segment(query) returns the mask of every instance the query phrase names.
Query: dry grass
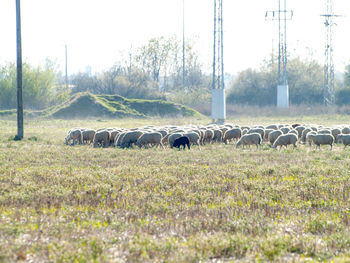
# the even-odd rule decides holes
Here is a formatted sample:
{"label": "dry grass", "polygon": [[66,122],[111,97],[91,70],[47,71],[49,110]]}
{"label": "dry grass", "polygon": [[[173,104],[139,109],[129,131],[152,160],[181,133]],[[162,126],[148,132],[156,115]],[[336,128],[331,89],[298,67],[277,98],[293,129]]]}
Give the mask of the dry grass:
{"label": "dry grass", "polygon": [[[150,149],[96,149],[86,146],[69,147],[63,144],[67,129],[75,126],[96,127],[133,127],[147,124],[176,123],[187,123],[199,120],[140,120],[75,122],[71,121],[30,121],[26,123],[26,139],[17,143],[10,139],[16,132],[15,121],[0,121],[0,261],[11,262],[16,260],[54,262],[188,262],[228,260],[243,261],[279,261],[328,260],[350,261],[350,150],[337,145],[332,153],[326,147],[318,152],[302,146],[295,150],[274,151],[265,145],[261,151],[235,149],[233,145],[206,145],[200,150],[195,146],[189,151]],[[278,120],[249,118],[236,121],[242,123],[256,123],[304,121],[290,118]],[[309,122],[332,124],[339,122],[336,117],[324,117]],[[350,122],[347,117],[341,117],[340,123]]]}

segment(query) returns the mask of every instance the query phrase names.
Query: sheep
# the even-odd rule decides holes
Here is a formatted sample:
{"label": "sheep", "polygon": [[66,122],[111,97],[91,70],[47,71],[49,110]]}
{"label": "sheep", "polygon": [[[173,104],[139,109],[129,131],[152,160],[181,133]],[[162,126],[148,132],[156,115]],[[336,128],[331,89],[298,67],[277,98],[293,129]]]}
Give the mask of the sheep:
{"label": "sheep", "polygon": [[269,129],[278,130],[278,125],[274,124],[272,124],[267,126],[266,125],[265,129]]}
{"label": "sheep", "polygon": [[295,149],[297,147],[297,143],[298,139],[297,135],[292,133],[287,133],[289,134],[283,134],[278,137],[274,143],[272,147],[272,148],[276,149],[279,145],[280,146],[280,150],[283,146],[293,145]]}
{"label": "sheep", "polygon": [[280,130],[284,133],[282,134],[287,134],[290,130],[290,128],[288,127],[281,127]]}
{"label": "sheep", "polygon": [[350,145],[350,134],[339,134],[337,137],[337,139],[339,143],[343,143],[344,147],[345,150],[346,146]]}
{"label": "sheep", "polygon": [[93,143],[94,136],[96,132],[95,130],[86,130],[82,131],[82,139],[83,143],[89,143],[89,144]]}
{"label": "sheep", "polygon": [[244,135],[248,133],[248,129],[244,128],[243,130],[241,127],[242,131],[242,135]]}
{"label": "sheep", "polygon": [[338,135],[341,134],[341,130],[338,128],[333,128],[332,130],[331,128],[331,133],[335,139],[336,144],[338,141]]}
{"label": "sheep", "polygon": [[214,129],[213,131],[214,133],[213,142],[222,142],[223,133],[222,132],[220,129]]}
{"label": "sheep", "polygon": [[72,140],[72,144],[70,145],[75,145],[76,141],[77,142],[80,144],[82,144],[82,134],[81,129],[73,129],[69,131],[68,134],[65,139],[66,145],[68,145],[70,141],[71,140]]}
{"label": "sheep", "polygon": [[271,145],[273,145],[275,141],[279,136],[283,134],[281,130],[276,130],[274,131],[269,133],[268,140],[269,141]]}
{"label": "sheep", "polygon": [[229,143],[232,139],[240,139],[242,135],[242,133],[241,129],[237,128],[233,128],[228,130],[224,133],[223,140],[225,144]]}
{"label": "sheep", "polygon": [[265,130],[262,128],[254,128],[250,129],[247,133],[247,134],[258,133],[259,133],[262,139],[264,138]]}
{"label": "sheep", "polygon": [[311,136],[308,135],[314,135],[318,134],[314,131],[310,131],[310,133],[309,131],[306,137],[306,143],[308,143],[311,148],[311,146],[313,141],[311,137]]}
{"label": "sheep", "polygon": [[95,148],[99,146],[99,145],[105,148],[109,146],[110,138],[110,132],[106,130],[100,130],[95,133],[93,141],[93,147]]}
{"label": "sheep", "polygon": [[297,130],[298,134],[298,135],[299,140],[302,136],[302,133],[304,129],[305,131],[305,126],[299,126],[294,129]]}
{"label": "sheep", "polygon": [[301,124],[296,123],[291,125],[294,130],[295,128],[301,126]]}
{"label": "sheep", "polygon": [[294,129],[292,129],[287,133],[290,134],[294,134],[298,136],[298,131]]}
{"label": "sheep", "polygon": [[161,146],[163,149],[164,147],[162,143],[162,134],[158,132],[153,132],[149,133],[145,133],[143,134],[137,139],[136,144],[140,149],[143,145],[146,149],[150,144],[155,145],[157,146],[155,147]]}
{"label": "sheep", "polygon": [[331,134],[331,131],[327,129],[323,129],[317,132],[319,134]]}
{"label": "sheep", "polygon": [[250,133],[252,134],[247,134],[242,136],[238,142],[236,144],[236,148],[240,147],[241,144],[243,147],[243,149],[245,145],[256,145],[256,146],[258,150],[259,144],[261,147],[262,142],[262,138],[260,134],[258,133]]}
{"label": "sheep", "polygon": [[211,143],[214,137],[214,131],[210,129],[206,130],[205,129],[204,136],[202,143],[205,144],[205,142]]}
{"label": "sheep", "polygon": [[350,134],[350,128],[348,127],[344,127],[341,131],[342,134]]}
{"label": "sheep", "polygon": [[128,131],[124,131],[124,132],[119,133],[115,138],[114,146],[116,147],[120,147],[121,145],[121,143],[125,135]]}
{"label": "sheep", "polygon": [[262,139],[267,140],[268,140],[269,133],[273,132],[274,131],[276,130],[274,129],[265,129],[265,131],[264,138]]}
{"label": "sheep", "polygon": [[309,132],[314,131],[310,128],[305,128],[302,132],[301,141],[304,145],[306,142],[306,137]]}
{"label": "sheep", "polygon": [[135,144],[139,138],[140,137],[144,134],[144,132],[139,130],[134,130],[126,133],[121,141],[120,147],[123,148],[128,148],[132,146],[132,144]]}
{"label": "sheep", "polygon": [[320,145],[329,145],[331,146],[331,150],[333,149],[334,137],[330,134],[319,134],[313,135],[315,134],[309,134],[308,137],[308,139],[312,140],[312,141],[320,150]]}
{"label": "sheep", "polygon": [[182,136],[178,138],[174,141],[173,146],[174,147],[178,148],[179,150],[181,149],[180,147],[182,144],[184,151],[185,149],[187,144],[188,149],[190,149],[190,143],[189,138],[185,136]]}
{"label": "sheep", "polygon": [[184,136],[188,137],[188,138],[190,142],[191,143],[199,146],[200,149],[200,138],[198,134],[194,132],[188,132],[190,133],[185,133]]}
{"label": "sheep", "polygon": [[171,134],[168,138],[168,142],[171,148],[173,148],[173,145],[176,139],[184,135],[181,133],[175,133]]}
{"label": "sheep", "polygon": [[115,141],[115,139],[121,131],[119,130],[114,130],[110,131],[110,145],[113,145]]}

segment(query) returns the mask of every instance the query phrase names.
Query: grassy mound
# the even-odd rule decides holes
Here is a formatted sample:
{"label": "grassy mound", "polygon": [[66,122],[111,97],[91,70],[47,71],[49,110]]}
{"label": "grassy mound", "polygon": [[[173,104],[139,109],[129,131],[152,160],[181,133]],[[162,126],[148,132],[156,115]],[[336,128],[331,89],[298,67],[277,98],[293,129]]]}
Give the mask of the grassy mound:
{"label": "grassy mound", "polygon": [[64,103],[60,105],[47,110],[44,115],[48,117],[68,119],[77,118],[100,117],[115,118],[115,117],[122,118],[126,117],[137,118],[144,118],[153,116],[170,117],[180,116],[183,117],[198,117],[202,115],[200,113],[188,107],[175,103],[159,100],[127,99],[118,95],[96,95],[89,93],[77,93]]}

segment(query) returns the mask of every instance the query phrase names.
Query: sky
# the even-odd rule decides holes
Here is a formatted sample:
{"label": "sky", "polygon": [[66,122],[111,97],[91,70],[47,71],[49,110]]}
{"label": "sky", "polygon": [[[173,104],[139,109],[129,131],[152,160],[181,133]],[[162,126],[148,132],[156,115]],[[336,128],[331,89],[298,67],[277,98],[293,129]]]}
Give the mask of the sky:
{"label": "sky", "polygon": [[[152,38],[163,36],[167,37],[176,36],[182,40],[182,0],[21,0],[23,60],[37,66],[45,62],[46,57],[55,60],[60,66],[60,70],[64,71],[65,44],[68,48],[68,70],[70,74],[85,70],[89,65],[93,72],[100,72],[107,69],[124,57],[130,49],[135,50]],[[278,32],[277,21],[265,21],[265,11],[278,10],[278,0],[223,0],[224,42],[224,56],[225,72],[235,74],[248,68],[259,68],[272,51],[277,49],[278,41]],[[289,56],[310,56],[323,64],[324,59],[325,33],[324,19],[320,15],[325,13],[325,0],[287,0],[287,10],[293,10],[293,19],[287,24],[287,39]],[[194,40],[205,70],[210,73],[213,53],[213,0],[185,0],[185,38]],[[343,71],[346,64],[350,63],[350,0],[334,0],[334,13],[344,16],[336,19],[337,24],[334,28],[334,62],[336,71]],[[16,60],[16,34],[15,0],[0,0],[0,64]]]}

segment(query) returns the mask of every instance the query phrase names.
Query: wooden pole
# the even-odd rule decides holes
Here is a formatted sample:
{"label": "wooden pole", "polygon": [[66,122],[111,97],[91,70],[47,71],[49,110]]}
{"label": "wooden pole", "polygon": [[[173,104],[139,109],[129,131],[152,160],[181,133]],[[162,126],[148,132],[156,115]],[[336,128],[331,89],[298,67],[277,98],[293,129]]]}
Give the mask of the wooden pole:
{"label": "wooden pole", "polygon": [[19,140],[23,139],[24,134],[23,123],[23,108],[22,87],[22,57],[21,24],[20,4],[20,0],[16,0],[16,22],[17,44],[17,135],[14,140]]}

